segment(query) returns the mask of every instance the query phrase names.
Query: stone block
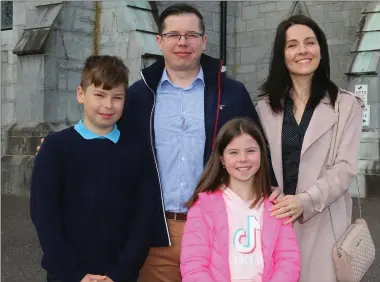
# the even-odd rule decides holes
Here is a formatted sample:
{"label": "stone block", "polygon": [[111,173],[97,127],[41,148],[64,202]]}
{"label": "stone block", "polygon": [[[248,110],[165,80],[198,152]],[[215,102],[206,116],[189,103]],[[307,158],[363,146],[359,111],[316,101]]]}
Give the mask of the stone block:
{"label": "stone block", "polygon": [[265,19],[263,18],[256,18],[258,19],[248,20],[246,22],[246,30],[248,31],[261,30],[265,29]]}
{"label": "stone block", "polygon": [[277,11],[285,11],[290,12],[290,10],[293,4],[293,1],[278,1],[277,4]]}
{"label": "stone block", "polygon": [[246,29],[247,25],[247,21],[243,21],[240,19],[236,19],[236,32],[242,32],[247,30],[247,31],[250,29]]}
{"label": "stone block", "polygon": [[59,68],[64,70],[68,70],[80,72],[84,66],[84,61],[81,60],[69,59],[60,58],[59,61]]}
{"label": "stone block", "polygon": [[104,34],[115,32],[117,30],[116,23],[116,10],[114,9],[103,10],[101,17],[100,25],[101,29],[101,33]]}
{"label": "stone block", "polygon": [[[91,1],[70,1],[70,5],[74,7],[77,7],[88,10],[95,10],[95,3]],[[103,1],[102,4],[103,5],[109,1]]]}
{"label": "stone block", "polygon": [[15,64],[17,57],[17,55],[14,55],[10,49],[8,52],[8,57],[7,55],[8,59],[8,64],[12,65]]}
{"label": "stone block", "polygon": [[220,32],[220,21],[221,21],[220,17],[220,13],[212,13],[212,30],[216,32]]}
{"label": "stone block", "polygon": [[67,86],[69,91],[76,91],[76,90],[80,83],[80,76],[81,78],[80,72],[68,71],[67,72]]}
{"label": "stone block", "polygon": [[327,40],[327,42],[329,46],[336,45],[340,45],[344,44],[344,40],[343,37],[338,37],[340,38],[331,38]]}
{"label": "stone block", "polygon": [[205,11],[203,11],[202,14],[203,14],[205,26],[206,30],[214,30],[213,25],[214,27],[213,18],[213,14],[217,14],[216,13]]}
{"label": "stone block", "polygon": [[350,10],[350,26],[356,27],[356,25],[357,27],[360,20],[361,16],[361,8],[356,9]]}
{"label": "stone block", "polygon": [[64,44],[66,47],[67,54],[70,59],[80,60],[84,61],[86,58],[92,54],[92,35],[90,34],[87,35],[81,32],[63,32],[63,36]]}
{"label": "stone block", "polygon": [[196,7],[202,11],[202,13],[207,12],[218,12],[220,9],[219,1],[205,1],[203,2],[193,2]]}
{"label": "stone block", "polygon": [[69,2],[63,2],[65,3],[62,9],[58,15],[56,20],[56,24],[59,24],[59,29],[62,31],[71,31],[73,27],[74,22],[73,20],[75,17],[76,11],[76,7],[72,5],[68,4],[73,2],[71,1]]}
{"label": "stone block", "polygon": [[12,124],[15,120],[16,117],[15,112],[16,108],[15,107],[15,102],[3,102],[1,105],[1,122],[2,126]]}
{"label": "stone block", "polygon": [[102,54],[112,55],[114,56],[118,56],[122,58],[126,58],[128,55],[128,47],[131,46],[127,43],[121,44],[121,43],[119,44],[103,44],[100,46],[100,50]]}
{"label": "stone block", "polygon": [[257,69],[257,73],[256,71],[257,77],[257,82],[261,83],[265,80],[268,75],[269,68],[269,64],[260,64],[256,65]]}
{"label": "stone block", "polygon": [[57,92],[53,91],[51,93],[47,93],[45,96],[44,111],[44,120],[47,122],[62,122],[66,120],[67,116],[67,93],[62,91]]}
{"label": "stone block", "polygon": [[252,81],[252,79],[254,76],[254,74],[252,73],[236,73],[236,80],[237,80],[243,83],[244,84],[248,82]]}
{"label": "stone block", "polygon": [[[237,19],[241,19],[242,17],[242,8],[243,10],[242,2],[236,2],[235,5],[236,3],[235,18]],[[233,3],[231,2],[233,1],[228,1],[227,8],[228,9],[229,4]]]}
{"label": "stone block", "polygon": [[338,22],[328,23],[324,25],[321,25],[322,30],[324,31],[327,39],[339,37],[341,37],[343,36],[343,32],[345,25],[343,21]]}
{"label": "stone block", "polygon": [[235,26],[236,18],[231,16],[227,16],[227,34],[232,34],[236,32]]}
{"label": "stone block", "polygon": [[1,51],[1,61],[2,65],[3,63],[7,63],[8,61],[8,51]]}
{"label": "stone block", "polygon": [[4,85],[4,83],[1,87],[1,95],[2,101],[7,102],[15,102],[15,94],[13,84]]}
{"label": "stone block", "polygon": [[[20,196],[29,196],[30,192],[30,187],[34,157],[30,156],[11,156],[12,159],[8,165],[4,167],[2,165],[2,178],[1,182],[2,189],[2,193]],[[2,162],[4,157],[9,157],[7,156],[2,156]]]}
{"label": "stone block", "polygon": [[15,65],[8,64],[6,63],[2,63],[1,66],[1,83],[4,84],[11,84],[16,82],[17,74],[17,70]]}
{"label": "stone block", "polygon": [[219,33],[212,31],[208,31],[207,33],[208,39],[208,43],[215,44],[219,44],[220,42]]}
{"label": "stone block", "polygon": [[[286,18],[282,15],[277,15],[275,16],[269,16],[265,17],[265,29],[276,29],[280,22]],[[281,12],[276,12],[279,13]]]}
{"label": "stone block", "polygon": [[277,11],[277,3],[275,2],[273,2],[271,3],[260,4],[259,7],[259,13],[265,13],[270,12]]}
{"label": "stone block", "polygon": [[206,54],[210,56],[218,58],[219,56],[220,58],[220,50],[219,45],[213,44],[207,44],[206,48],[205,53]]}
{"label": "stone block", "polygon": [[[93,11],[85,10],[78,8],[77,9],[76,8],[77,14],[79,9],[81,15],[76,15],[72,20],[73,23],[72,30],[82,32],[89,33],[93,32],[93,30],[95,22],[95,12]],[[87,16],[83,15],[82,16],[83,12],[91,12],[89,13],[93,15]]]}
{"label": "stone block", "polygon": [[323,5],[321,4],[322,5],[308,6],[308,10],[311,18],[315,21],[321,23],[323,22],[324,18],[325,10]]}
{"label": "stone block", "polygon": [[[241,17],[241,9],[239,15],[237,15],[238,11],[238,5],[237,5],[238,3],[234,1],[227,1],[227,15],[233,17]],[[217,10],[217,12],[221,11],[219,10],[221,9]]]}
{"label": "stone block", "polygon": [[235,65],[236,63],[236,52],[235,48],[227,48],[227,65]]}
{"label": "stone block", "polygon": [[342,5],[343,1],[336,2],[330,1],[332,2],[328,2],[321,4],[324,6],[324,10],[327,12],[334,12],[341,11],[342,9]]}
{"label": "stone block", "polygon": [[69,121],[74,122],[75,122],[83,118],[83,111],[81,107],[78,103],[77,99],[75,95],[69,95],[67,99],[67,117]]}
{"label": "stone block", "polygon": [[241,48],[241,62],[245,64],[251,64],[261,63],[266,57],[268,52],[268,46],[266,45],[254,45],[248,48]]}
{"label": "stone block", "polygon": [[253,65],[240,65],[236,67],[236,73],[238,74],[249,73],[253,73],[257,70],[256,69],[255,65],[251,64]]}
{"label": "stone block", "polygon": [[252,36],[252,32],[243,32],[241,33],[237,33],[236,36],[236,45],[240,47],[245,47],[252,46],[253,37]]}
{"label": "stone block", "polygon": [[242,20],[246,20],[253,19],[257,18],[259,13],[259,9],[258,5],[254,5],[254,6],[243,7],[242,10]]}
{"label": "stone block", "polygon": [[325,22],[329,23],[338,22],[344,22],[346,26],[350,25],[350,11],[327,11],[324,18]]}
{"label": "stone block", "polygon": [[64,90],[64,91],[68,89],[68,76],[67,71],[59,70],[58,73],[58,90]]}
{"label": "stone block", "polygon": [[25,153],[25,149],[26,137],[21,137],[9,136],[7,142],[8,140],[7,147],[7,155],[24,155]]}
{"label": "stone block", "polygon": [[226,41],[227,39],[227,47],[231,47],[229,48],[235,47],[236,43],[236,33],[232,34],[227,34]]}
{"label": "stone block", "polygon": [[270,29],[272,30],[263,30],[253,31],[253,44],[256,45],[266,45],[267,47],[267,49],[272,48],[272,44],[274,40],[276,30],[274,29]]}
{"label": "stone block", "polygon": [[13,16],[13,25],[18,26],[22,26],[27,24],[27,10],[26,3],[24,2],[14,2],[13,5],[13,15],[17,15],[18,16]]}

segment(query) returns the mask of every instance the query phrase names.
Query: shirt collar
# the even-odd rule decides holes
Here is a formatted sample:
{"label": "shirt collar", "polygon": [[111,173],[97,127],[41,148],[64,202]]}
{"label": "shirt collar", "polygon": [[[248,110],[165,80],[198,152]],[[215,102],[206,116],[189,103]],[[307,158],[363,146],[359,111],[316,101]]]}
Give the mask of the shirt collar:
{"label": "shirt collar", "polygon": [[98,135],[89,130],[83,123],[83,120],[80,120],[74,127],[74,128],[83,138],[87,140],[94,139],[108,139],[114,143],[117,143],[120,137],[120,132],[118,129],[116,123],[114,126],[113,130],[107,134],[103,136]]}
{"label": "shirt collar", "polygon": [[[165,66],[162,76],[158,85],[159,88],[162,84],[163,83],[167,81],[168,82],[172,85],[174,86],[174,85],[170,80],[168,76],[166,67]],[[204,74],[202,66],[201,66],[197,76],[192,83],[190,89],[198,79],[199,80],[200,80],[204,86]]]}

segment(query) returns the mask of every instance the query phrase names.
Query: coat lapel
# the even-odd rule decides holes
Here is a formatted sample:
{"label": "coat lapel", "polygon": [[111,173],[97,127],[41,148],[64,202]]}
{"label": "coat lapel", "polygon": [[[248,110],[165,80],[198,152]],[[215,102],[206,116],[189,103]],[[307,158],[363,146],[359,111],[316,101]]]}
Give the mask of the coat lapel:
{"label": "coat lapel", "polygon": [[301,157],[309,147],[333,126],[338,120],[338,115],[330,105],[330,99],[326,96],[316,107],[309,125],[306,131],[302,146]]}
{"label": "coat lapel", "polygon": [[271,113],[274,117],[272,126],[266,130],[274,133],[272,134],[268,134],[267,138],[270,145],[270,150],[273,167],[279,187],[283,190],[283,176],[282,153],[282,135],[283,115],[283,111],[277,114]]}

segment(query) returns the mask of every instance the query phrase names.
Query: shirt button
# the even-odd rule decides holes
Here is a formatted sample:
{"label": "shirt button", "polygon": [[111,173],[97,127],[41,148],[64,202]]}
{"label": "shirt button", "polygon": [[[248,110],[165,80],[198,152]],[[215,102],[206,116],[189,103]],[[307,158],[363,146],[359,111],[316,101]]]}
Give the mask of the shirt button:
{"label": "shirt button", "polygon": [[181,183],[180,184],[181,187],[185,186],[185,183],[183,182]]}
{"label": "shirt button", "polygon": [[181,157],[181,161],[185,161],[185,158],[183,157]]}

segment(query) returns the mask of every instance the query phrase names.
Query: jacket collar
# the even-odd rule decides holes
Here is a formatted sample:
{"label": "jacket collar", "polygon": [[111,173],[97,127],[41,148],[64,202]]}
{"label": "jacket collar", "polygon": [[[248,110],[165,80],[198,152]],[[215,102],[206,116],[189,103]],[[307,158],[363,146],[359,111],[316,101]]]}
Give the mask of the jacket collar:
{"label": "jacket collar", "polygon": [[[202,54],[200,62],[204,73],[204,81],[205,85],[216,85],[218,81],[218,75],[220,68],[220,60],[209,56],[204,54]],[[155,92],[157,91],[157,88],[162,77],[165,67],[165,62],[163,58],[160,58],[159,60],[150,66],[142,70],[141,72],[148,86]]]}

